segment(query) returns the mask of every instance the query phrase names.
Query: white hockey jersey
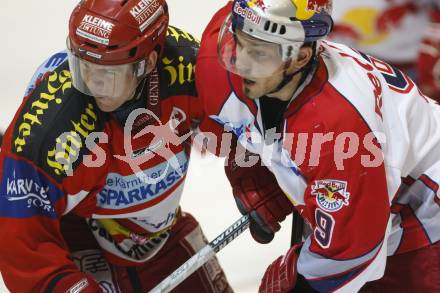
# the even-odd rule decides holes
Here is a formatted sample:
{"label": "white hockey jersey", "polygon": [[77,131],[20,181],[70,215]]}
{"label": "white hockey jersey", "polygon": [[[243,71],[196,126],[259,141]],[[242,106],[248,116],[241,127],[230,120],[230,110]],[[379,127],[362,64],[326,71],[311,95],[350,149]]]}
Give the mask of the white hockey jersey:
{"label": "white hockey jersey", "polygon": [[[226,72],[217,62],[215,43],[208,40],[216,40],[215,19],[204,33],[198,59],[196,77],[199,95],[204,101],[206,115],[219,124],[233,130],[242,145],[252,152],[259,154],[265,164],[275,175],[280,186],[295,205],[312,230],[301,249],[297,268],[315,290],[322,292],[357,292],[366,282],[382,278],[387,257],[428,246],[440,240],[440,201],[438,193],[440,172],[440,106],[421,94],[411,79],[386,63],[339,44],[323,41],[318,64],[314,73],[309,75],[294,95],[284,114],[280,127],[283,131],[279,136],[265,129],[262,119],[260,100],[251,100],[244,97],[240,78]],[[264,142],[271,135],[277,139]]]}

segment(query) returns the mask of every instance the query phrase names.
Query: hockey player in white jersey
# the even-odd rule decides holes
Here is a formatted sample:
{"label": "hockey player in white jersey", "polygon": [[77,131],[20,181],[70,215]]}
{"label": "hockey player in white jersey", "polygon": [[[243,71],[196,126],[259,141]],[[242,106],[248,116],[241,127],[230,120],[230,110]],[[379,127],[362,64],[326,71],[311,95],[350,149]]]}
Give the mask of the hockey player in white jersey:
{"label": "hockey player in white jersey", "polygon": [[354,1],[334,0],[333,18],[335,23],[334,28],[330,36],[332,40],[352,46],[361,51],[379,58],[398,68],[411,76],[425,93],[438,101],[440,100],[440,0],[360,0]]}
{"label": "hockey player in white jersey", "polygon": [[[255,167],[243,166],[240,157],[228,159],[236,163],[225,168],[242,212],[251,212],[255,223],[262,223],[261,231],[274,232],[280,227],[276,224],[295,207],[307,222],[311,231],[300,246],[291,247],[284,256],[277,259],[268,267],[260,285],[260,292],[440,292],[440,199],[438,193],[440,178],[440,106],[431,99],[423,95],[415,83],[404,73],[380,60],[340,44],[322,40],[332,30],[331,0],[236,0],[229,3],[214,16],[204,33],[197,62],[196,79],[199,95],[203,99],[206,116],[233,131],[244,148],[260,157],[292,204],[280,210],[259,185],[265,178],[254,174]],[[263,238],[255,228],[252,235],[259,241]]]}

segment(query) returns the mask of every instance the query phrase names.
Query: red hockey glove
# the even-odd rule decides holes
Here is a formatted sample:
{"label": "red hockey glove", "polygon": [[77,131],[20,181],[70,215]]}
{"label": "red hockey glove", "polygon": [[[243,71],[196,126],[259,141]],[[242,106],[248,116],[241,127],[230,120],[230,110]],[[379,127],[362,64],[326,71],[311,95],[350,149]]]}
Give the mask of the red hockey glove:
{"label": "red hockey glove", "polygon": [[81,293],[104,293],[95,280],[90,276],[84,273],[73,273],[67,275],[63,277],[53,286],[53,290],[48,289],[49,292],[56,293],[74,292]]}
{"label": "red hockey glove", "polygon": [[278,257],[266,270],[261,282],[259,289],[259,293],[267,293],[278,292],[276,293],[288,292],[294,289],[296,284],[297,278],[297,261],[301,245],[295,245],[289,249],[286,255]]}
{"label": "red hockey glove", "polygon": [[[253,159],[257,162],[250,167],[240,167],[236,160],[235,151],[229,156],[225,171],[233,190],[234,197],[236,201],[239,211],[243,214],[250,213],[250,230],[253,237],[258,243],[268,243],[273,239],[274,235],[280,228],[279,223],[283,221],[295,208],[280,188],[273,174],[266,167],[261,165],[261,161],[258,155],[247,152],[246,156]],[[244,155],[244,151],[242,148],[236,153]]]}
{"label": "red hockey glove", "polygon": [[440,102],[440,23],[433,23],[427,30],[420,46],[417,66],[418,80],[418,84],[424,94],[437,101]]}

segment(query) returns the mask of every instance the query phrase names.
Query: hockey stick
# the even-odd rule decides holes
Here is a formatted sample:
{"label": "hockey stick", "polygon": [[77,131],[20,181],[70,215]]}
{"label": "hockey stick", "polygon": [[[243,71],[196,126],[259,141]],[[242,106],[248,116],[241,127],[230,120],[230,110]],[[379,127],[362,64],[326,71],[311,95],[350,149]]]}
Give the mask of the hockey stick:
{"label": "hockey stick", "polygon": [[168,293],[204,264],[219,251],[227,245],[249,227],[249,215],[244,215],[238,220],[219,235],[212,241],[194,255],[187,261],[178,268],[169,276],[162,281],[149,292],[151,293]]}
{"label": "hockey stick", "polygon": [[304,221],[298,211],[294,210],[292,216],[292,225],[291,230],[292,228],[291,235],[291,246],[301,243],[302,241],[303,234],[304,230]]}

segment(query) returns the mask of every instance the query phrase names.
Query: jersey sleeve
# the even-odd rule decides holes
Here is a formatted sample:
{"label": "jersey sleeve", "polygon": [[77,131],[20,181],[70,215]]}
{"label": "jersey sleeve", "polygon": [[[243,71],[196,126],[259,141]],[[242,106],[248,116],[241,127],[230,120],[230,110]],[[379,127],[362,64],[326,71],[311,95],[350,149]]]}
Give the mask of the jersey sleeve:
{"label": "jersey sleeve", "polygon": [[[307,122],[306,127],[301,129],[287,126],[289,133],[308,133],[313,142],[306,153],[304,161],[299,166],[306,183],[304,194],[304,206],[298,208],[313,230],[302,247],[298,262],[298,271],[314,289],[320,292],[356,292],[367,282],[381,277],[386,259],[386,234],[390,213],[389,198],[384,164],[381,158],[382,152],[374,136],[367,140],[370,130],[356,110],[343,97],[339,96],[329,87],[324,89],[322,96],[315,99],[316,108],[325,109],[324,114],[310,112],[311,120]],[[297,148],[291,148],[290,154],[293,160],[298,157]],[[302,122],[291,120],[291,125],[297,125]],[[309,129],[311,124],[314,129]]]}
{"label": "jersey sleeve", "polygon": [[298,264],[298,272],[303,275],[312,287],[320,292],[333,292],[341,288],[343,292],[355,292],[361,288],[365,282],[375,279],[376,270],[386,262],[386,254],[382,253],[387,249],[384,242],[389,214],[388,196],[383,167],[373,168],[365,168],[354,158],[344,162],[344,170],[338,170],[333,162],[333,152],[321,158],[323,162],[314,178],[308,185],[305,192],[306,215],[312,227],[313,232],[304,244],[301,251]]}
{"label": "jersey sleeve", "polygon": [[203,33],[199,53],[197,57],[196,76],[196,86],[199,99],[198,103],[201,107],[202,112],[199,128],[201,136],[205,136],[206,149],[210,152],[218,156],[222,157],[228,154],[232,140],[232,134],[226,130],[223,125],[216,121],[218,120],[211,118],[219,113],[222,106],[228,98],[231,93],[231,82],[227,72],[223,67],[219,66],[217,56],[217,40],[220,27],[227,15],[231,9],[231,2],[228,2],[224,7],[217,12],[213,17]]}
{"label": "jersey sleeve", "polygon": [[[54,89],[59,88],[67,91],[69,84],[64,75],[58,74],[56,81],[52,70],[65,61],[66,55],[62,52],[54,55],[46,61],[36,72],[27,88],[25,97],[10,126],[6,130],[0,155],[0,227],[3,243],[0,247],[0,268],[5,284],[11,292],[41,292],[48,288],[53,288],[62,277],[71,273],[80,272],[69,257],[69,252],[60,230],[60,218],[67,209],[67,196],[60,178],[56,178],[48,172],[47,164],[51,163],[47,154],[47,145],[50,135],[56,128],[47,127],[49,117],[58,114],[52,111],[62,98]],[[52,90],[53,97],[43,91],[48,89]]]}
{"label": "jersey sleeve", "polygon": [[13,292],[37,292],[47,287],[52,280],[58,275],[78,271],[74,264],[69,258],[67,248],[61,235],[59,219],[65,207],[64,194],[58,185],[51,180],[36,166],[30,162],[18,158],[3,149],[0,158],[1,177],[0,188],[1,195],[0,204],[0,228],[2,232],[2,239],[4,244],[0,246],[0,269],[6,286]]}

